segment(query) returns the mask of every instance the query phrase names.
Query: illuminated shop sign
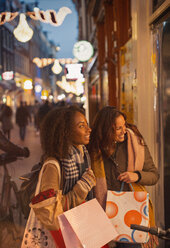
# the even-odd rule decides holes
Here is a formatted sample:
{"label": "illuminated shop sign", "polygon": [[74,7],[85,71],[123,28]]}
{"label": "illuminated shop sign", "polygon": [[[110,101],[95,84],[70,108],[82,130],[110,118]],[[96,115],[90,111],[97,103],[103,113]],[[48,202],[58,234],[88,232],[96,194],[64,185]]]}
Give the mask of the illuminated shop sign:
{"label": "illuminated shop sign", "polygon": [[33,88],[32,81],[33,80],[28,79],[30,80],[25,80],[24,83],[24,89],[27,90],[31,90]]}
{"label": "illuminated shop sign", "polygon": [[14,77],[14,72],[12,71],[6,71],[2,73],[2,79],[5,80],[12,80]]}
{"label": "illuminated shop sign", "polygon": [[41,98],[42,100],[46,100],[47,99],[49,95],[49,91],[45,89],[41,91]]}
{"label": "illuminated shop sign", "polygon": [[69,80],[76,80],[80,78],[83,78],[84,77],[82,73],[83,65],[84,64],[67,64],[65,65],[66,73],[66,79]]}

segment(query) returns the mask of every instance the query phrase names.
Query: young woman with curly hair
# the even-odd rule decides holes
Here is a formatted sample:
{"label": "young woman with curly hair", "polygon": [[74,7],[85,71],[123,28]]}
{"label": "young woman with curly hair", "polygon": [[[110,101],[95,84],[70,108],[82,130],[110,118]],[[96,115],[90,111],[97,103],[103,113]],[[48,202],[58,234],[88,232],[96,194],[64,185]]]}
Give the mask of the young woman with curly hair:
{"label": "young woman with curly hair", "polygon": [[[43,159],[45,166],[43,170],[40,189],[40,193],[32,199],[31,207],[34,209],[35,215],[48,230],[50,230],[53,237],[56,242],[56,246],[61,248],[65,247],[59,226],[57,216],[63,212],[79,205],[87,200],[92,199],[92,189],[95,185],[96,182],[95,177],[91,168],[89,154],[85,147],[89,142],[91,129],[89,127],[83,111],[82,109],[75,106],[55,108],[48,113],[43,122],[40,128],[40,137],[43,154]],[[57,201],[47,205],[41,201],[44,198],[50,198],[53,194],[57,195]],[[56,167],[55,162],[57,162],[60,169]],[[61,180],[60,177],[60,171],[61,173]]]}
{"label": "young woman with curly hair", "polygon": [[[120,191],[122,183],[124,181],[124,191],[131,191],[129,184],[132,183],[136,191],[144,190],[143,186],[146,185],[148,186],[156,184],[159,178],[158,172],[155,166],[147,146],[142,136],[135,125],[129,124],[127,123],[125,114],[121,112],[114,107],[110,106],[106,106],[99,111],[96,116],[93,123],[89,146],[88,150],[91,156],[92,168],[96,177],[96,187],[94,187],[95,196],[103,208],[105,209],[106,205],[107,190]],[[125,244],[118,242],[116,247],[141,247],[141,244]],[[150,212],[150,223],[152,227],[154,224],[154,220],[153,213]],[[155,247],[151,245],[146,247]]]}

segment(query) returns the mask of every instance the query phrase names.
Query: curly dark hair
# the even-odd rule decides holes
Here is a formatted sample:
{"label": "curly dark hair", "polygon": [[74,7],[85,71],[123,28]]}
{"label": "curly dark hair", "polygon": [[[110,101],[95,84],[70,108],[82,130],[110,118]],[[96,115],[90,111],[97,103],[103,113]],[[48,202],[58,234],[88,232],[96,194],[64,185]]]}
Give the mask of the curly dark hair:
{"label": "curly dark hair", "polygon": [[66,158],[68,156],[69,148],[71,145],[72,125],[73,125],[74,117],[76,112],[84,113],[83,109],[80,108],[75,105],[76,106],[64,107],[56,107],[49,112],[48,113],[45,117],[40,128],[40,136],[41,144],[43,152],[43,159],[47,158],[48,157],[55,157],[58,159]]}
{"label": "curly dark hair", "polygon": [[[90,141],[88,147],[89,153],[91,154],[92,158],[94,154],[98,154],[100,158],[100,153],[104,153],[108,156],[109,156],[108,152],[108,148],[113,146],[114,144],[113,142],[115,137],[115,133],[114,126],[116,118],[122,115],[126,122],[126,115],[122,112],[118,110],[113,106],[107,106],[103,108],[96,114],[92,125],[92,129],[90,137]],[[135,125],[130,124],[126,123],[127,127],[133,130],[138,137],[142,138],[142,136],[138,130]]]}

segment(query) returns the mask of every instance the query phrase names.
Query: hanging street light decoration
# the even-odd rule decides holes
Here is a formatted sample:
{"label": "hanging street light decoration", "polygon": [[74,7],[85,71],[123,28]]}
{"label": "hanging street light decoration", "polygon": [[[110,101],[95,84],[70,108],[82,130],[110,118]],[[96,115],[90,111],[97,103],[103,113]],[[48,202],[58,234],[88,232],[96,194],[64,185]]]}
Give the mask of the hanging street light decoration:
{"label": "hanging street light decoration", "polygon": [[[34,63],[40,68],[42,68],[51,64],[55,61],[55,58],[40,58],[37,57],[33,58],[33,63]],[[59,58],[58,60],[60,64],[64,65],[67,64],[75,64],[79,61],[75,58]]]}
{"label": "hanging street light decoration", "polygon": [[56,83],[56,85],[57,85],[61,88],[67,93],[72,93],[78,96],[84,93],[84,88],[81,81],[80,80],[72,81],[67,81],[65,76],[62,76],[62,80],[60,82],[59,79]]}
{"label": "hanging street light decoration", "polygon": [[71,59],[73,58],[61,58],[57,59],[53,58],[42,58],[34,57],[32,61],[38,66],[36,67],[42,68],[47,66],[53,63],[54,63],[53,67],[51,68],[53,72],[53,73],[58,74],[60,74],[62,70],[62,69],[61,65],[70,64],[70,65],[77,64],[78,60],[75,58]]}
{"label": "hanging street light decoration", "polygon": [[14,29],[13,33],[16,39],[21,42],[25,42],[29,41],[32,37],[33,35],[33,31],[29,26],[26,20],[26,17],[24,13],[21,13],[19,17],[19,22],[18,26]]}
{"label": "hanging street light decoration", "polygon": [[13,20],[19,13],[20,12],[13,12],[15,13],[7,12],[4,12],[0,13],[0,25],[2,25],[6,22],[9,22]]}
{"label": "hanging street light decoration", "polygon": [[[61,7],[57,13],[56,12],[55,10],[49,10],[43,11],[36,7],[33,12],[20,13],[18,12],[10,13],[12,12],[4,12],[0,13],[0,25],[2,25],[6,22],[10,22],[11,21],[20,14],[19,23],[18,27],[14,29],[14,34],[15,38],[19,40],[21,42],[25,42],[29,41],[32,37],[33,33],[33,30],[29,27],[28,23],[27,23],[25,14],[29,16],[31,19],[36,20],[43,22],[48,23],[55,26],[60,26],[63,22],[65,18],[67,15],[72,13],[72,11],[67,7]],[[23,30],[25,29],[26,31]],[[20,37],[23,36],[22,38]]]}
{"label": "hanging street light decoration", "polygon": [[51,68],[53,72],[53,73],[58,74],[60,74],[62,70],[62,68],[58,60],[59,59],[55,59],[53,67]]}
{"label": "hanging street light decoration", "polygon": [[34,63],[40,68],[42,68],[51,64],[56,60],[53,58],[40,58],[36,57],[33,59],[33,63]]}
{"label": "hanging street light decoration", "polygon": [[61,65],[62,63],[62,65],[69,64],[74,64],[78,63],[78,60],[75,58],[71,59],[73,58],[60,58],[58,59]]}
{"label": "hanging street light decoration", "polygon": [[27,12],[27,13],[30,17],[31,18],[35,20],[38,20],[45,23],[50,23],[52,25],[56,26],[60,26],[63,22],[66,16],[67,15],[72,13],[72,12],[68,7],[64,7],[60,8],[58,12],[57,13],[53,10],[49,10],[43,11],[36,7],[34,8],[34,12]]}

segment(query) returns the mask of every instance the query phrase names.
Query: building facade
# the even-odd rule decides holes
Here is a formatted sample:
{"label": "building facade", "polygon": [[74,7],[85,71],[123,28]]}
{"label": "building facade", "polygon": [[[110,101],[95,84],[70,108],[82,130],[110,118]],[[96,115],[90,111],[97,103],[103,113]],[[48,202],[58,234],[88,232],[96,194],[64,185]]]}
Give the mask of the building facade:
{"label": "building facade", "polygon": [[[33,58],[37,57],[40,58],[45,58],[54,57],[56,52],[55,47],[48,39],[47,35],[42,31],[41,25],[39,21],[35,21],[31,19],[27,16],[27,20],[28,24],[34,32],[32,39],[24,43],[17,40],[14,36],[13,32],[14,28],[18,25],[19,17],[18,15],[16,18],[9,22],[7,22],[0,26],[0,73],[1,77],[0,84],[0,96],[1,100],[7,101],[8,104],[13,106],[14,110],[21,100],[27,102],[27,104],[34,104],[34,100],[38,98],[39,101],[41,101],[41,92],[44,90],[50,94],[52,84],[55,91],[55,74],[51,75],[51,65],[47,66],[43,68],[38,68],[34,62],[33,64]],[[12,1],[2,1],[0,5],[1,11],[16,12],[23,8],[22,4],[17,0]],[[36,84],[39,84],[42,89],[38,97],[36,94],[35,88]],[[26,88],[24,82],[28,81],[32,84],[32,89]],[[3,75],[8,73],[12,73],[12,78],[8,79],[8,78],[3,79]],[[31,5],[26,5],[23,7],[27,10],[32,11],[33,7],[31,3]]]}
{"label": "building facade", "polygon": [[[170,101],[169,86],[169,50],[168,50],[170,26],[169,27],[170,5],[170,0],[152,1],[128,0],[102,0],[98,1],[94,0],[89,1],[79,0],[74,0],[79,14],[79,40],[86,39],[94,46],[94,56],[85,64],[86,70],[86,83],[88,90],[89,120],[91,124],[94,116],[99,109],[106,105],[113,105],[127,114],[128,121],[136,124],[143,135],[147,143],[160,174],[160,179],[158,183],[155,187],[148,187],[148,190],[154,203],[157,225],[163,228],[168,228],[170,224],[168,209],[170,203],[168,193],[170,178],[170,165],[169,161],[170,147],[170,136],[168,132]],[[161,244],[160,248],[166,246],[166,244]]]}

